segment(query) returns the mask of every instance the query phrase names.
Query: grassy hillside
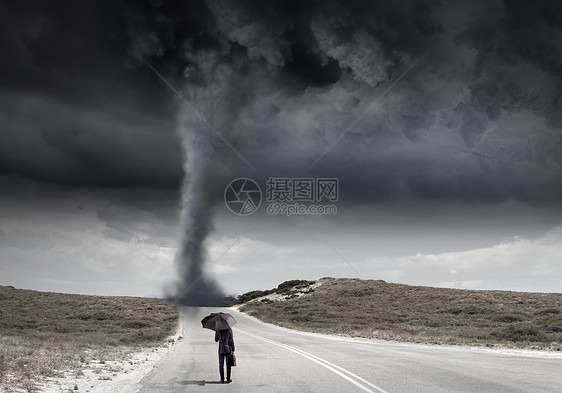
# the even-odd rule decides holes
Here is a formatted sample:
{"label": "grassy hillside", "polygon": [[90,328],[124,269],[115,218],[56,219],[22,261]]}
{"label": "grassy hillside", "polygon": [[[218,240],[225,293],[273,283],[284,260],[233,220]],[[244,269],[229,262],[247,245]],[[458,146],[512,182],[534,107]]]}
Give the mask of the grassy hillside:
{"label": "grassy hillside", "polygon": [[0,390],[10,391],[15,385],[28,391],[34,391],[34,381],[40,377],[60,375],[61,370],[79,370],[85,364],[92,361],[101,362],[121,357],[136,348],[162,344],[167,336],[173,333],[177,325],[178,317],[177,307],[164,300],[128,297],[108,297],[62,294],[24,290],[0,286]]}
{"label": "grassy hillside", "polygon": [[266,322],[306,331],[415,342],[480,345],[562,350],[562,294],[527,293],[502,291],[483,291],[436,288],[387,283],[379,280],[337,279],[326,278],[319,281],[314,289],[305,288],[289,290],[285,289],[285,296],[270,295],[252,300],[242,305],[241,310]]}

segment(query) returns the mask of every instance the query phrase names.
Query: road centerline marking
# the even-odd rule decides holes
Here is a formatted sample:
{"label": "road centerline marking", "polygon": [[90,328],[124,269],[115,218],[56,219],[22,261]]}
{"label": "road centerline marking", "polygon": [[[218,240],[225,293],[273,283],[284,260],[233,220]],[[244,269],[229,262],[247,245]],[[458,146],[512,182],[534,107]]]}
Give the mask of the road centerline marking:
{"label": "road centerline marking", "polygon": [[366,392],[376,393],[364,384],[368,385],[375,389],[381,393],[388,393],[388,392],[359,376],[344,368],[334,364],[326,360],[302,350],[289,345],[285,344],[256,335],[237,328],[233,328],[238,332],[268,343],[288,350],[312,361],[340,376]]}

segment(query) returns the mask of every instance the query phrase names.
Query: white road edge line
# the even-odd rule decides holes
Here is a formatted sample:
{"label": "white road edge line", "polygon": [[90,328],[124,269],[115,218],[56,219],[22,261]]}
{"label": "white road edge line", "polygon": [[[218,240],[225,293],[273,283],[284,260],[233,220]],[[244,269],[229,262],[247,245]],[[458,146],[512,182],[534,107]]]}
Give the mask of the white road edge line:
{"label": "white road edge line", "polygon": [[[271,344],[275,345],[293,352],[306,358],[324,367],[350,382],[366,392],[375,393],[375,392],[359,382],[354,379],[356,379],[372,387],[381,393],[388,393],[388,392],[359,376],[343,368],[321,358],[297,348],[272,340],[264,338],[237,328],[233,328],[238,332],[252,337]],[[347,376],[343,373],[349,374]]]}

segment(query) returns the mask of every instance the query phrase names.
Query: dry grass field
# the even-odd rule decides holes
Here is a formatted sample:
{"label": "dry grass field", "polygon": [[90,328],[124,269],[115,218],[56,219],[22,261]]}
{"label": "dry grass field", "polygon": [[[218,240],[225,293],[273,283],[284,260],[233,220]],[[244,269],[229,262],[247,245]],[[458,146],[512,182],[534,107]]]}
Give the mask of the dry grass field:
{"label": "dry grass field", "polygon": [[[306,288],[283,289],[287,298],[280,300],[272,300],[268,298],[256,298],[244,304],[240,309],[266,322],[307,331],[403,341],[446,344],[497,346],[562,351],[562,293],[531,293],[500,291],[483,291],[436,288],[387,283],[380,280],[338,279],[326,278],[319,281],[321,285],[307,293]],[[296,292],[306,293],[297,298]],[[263,292],[270,294],[275,290]]]}
{"label": "dry grass field", "polygon": [[31,392],[36,391],[36,383],[43,378],[60,376],[63,371],[73,370],[79,374],[83,367],[91,362],[102,363],[124,357],[137,349],[160,345],[164,342],[165,338],[174,332],[178,321],[178,311],[176,306],[162,299],[154,299],[127,297],[107,297],[63,294],[24,290],[0,286],[0,391],[10,391],[18,389]]}

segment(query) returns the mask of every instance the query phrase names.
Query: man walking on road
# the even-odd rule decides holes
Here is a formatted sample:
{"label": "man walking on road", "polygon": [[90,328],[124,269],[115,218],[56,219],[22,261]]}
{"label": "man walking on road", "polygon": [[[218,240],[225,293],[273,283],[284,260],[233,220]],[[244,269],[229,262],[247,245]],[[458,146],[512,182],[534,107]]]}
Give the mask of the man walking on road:
{"label": "man walking on road", "polygon": [[219,342],[219,371],[220,375],[221,383],[225,383],[224,374],[224,362],[226,359],[227,367],[227,378],[226,383],[231,383],[231,357],[235,350],[235,348],[232,329],[225,329],[223,330],[217,330],[215,334],[215,342]]}

